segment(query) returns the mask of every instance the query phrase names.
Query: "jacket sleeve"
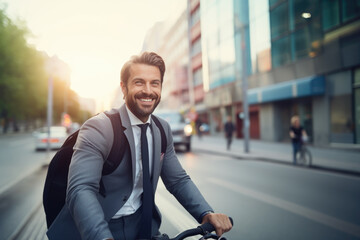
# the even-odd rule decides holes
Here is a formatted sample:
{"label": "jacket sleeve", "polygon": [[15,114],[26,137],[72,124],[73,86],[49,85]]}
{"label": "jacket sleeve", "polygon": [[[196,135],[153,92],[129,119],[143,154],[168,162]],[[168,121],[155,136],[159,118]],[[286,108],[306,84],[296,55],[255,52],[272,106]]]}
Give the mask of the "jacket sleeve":
{"label": "jacket sleeve", "polygon": [[184,169],[182,167],[176,155],[173,142],[170,126],[166,123],[167,128],[164,128],[166,132],[167,138],[167,147],[161,172],[161,177],[167,189],[179,202],[199,223],[202,221],[201,217],[203,213],[209,211],[214,211],[212,209]]}
{"label": "jacket sleeve", "polygon": [[68,180],[68,185],[66,201],[70,212],[79,231],[83,239],[99,239],[112,238],[112,235],[105,220],[103,211],[98,199],[99,185],[102,174],[103,164],[109,153],[111,148],[111,144],[113,141],[113,133],[110,120],[103,114],[99,114],[86,122],[82,127],[79,133],[77,141],[74,147],[74,151],[69,169]]}

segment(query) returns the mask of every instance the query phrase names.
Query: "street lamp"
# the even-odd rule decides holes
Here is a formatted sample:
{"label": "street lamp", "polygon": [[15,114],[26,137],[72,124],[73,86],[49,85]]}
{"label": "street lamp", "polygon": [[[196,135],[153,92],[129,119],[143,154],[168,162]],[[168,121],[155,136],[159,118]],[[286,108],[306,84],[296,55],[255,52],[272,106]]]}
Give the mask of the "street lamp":
{"label": "street lamp", "polygon": [[250,127],[249,114],[247,96],[248,83],[247,74],[247,68],[246,47],[245,30],[246,24],[240,22],[239,17],[236,13],[235,15],[235,28],[236,30],[240,30],[241,38],[241,49],[242,71],[242,85],[241,83],[242,89],[242,97],[243,115],[242,113],[243,119],[243,125],[244,147],[244,151],[245,153],[249,153],[249,144],[250,138],[249,129]]}
{"label": "street lamp", "polygon": [[47,109],[47,149],[47,155],[49,155],[50,148],[50,144],[51,134],[50,129],[52,124],[53,108],[53,80],[55,65],[55,58],[53,57],[49,59],[48,59],[45,66],[45,69],[48,74],[49,78],[48,79],[48,90]]}

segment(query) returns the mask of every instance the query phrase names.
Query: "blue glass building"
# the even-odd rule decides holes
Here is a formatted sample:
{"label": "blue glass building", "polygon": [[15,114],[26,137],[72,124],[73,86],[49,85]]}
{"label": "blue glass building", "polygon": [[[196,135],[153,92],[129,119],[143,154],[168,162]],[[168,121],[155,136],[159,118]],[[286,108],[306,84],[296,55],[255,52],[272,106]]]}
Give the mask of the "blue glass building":
{"label": "blue glass building", "polygon": [[[242,137],[242,83],[245,74],[249,89],[246,97],[249,103],[250,131],[252,138],[274,141],[288,141],[290,118],[294,115],[299,115],[302,123],[316,145],[332,146],[337,144],[353,146],[360,143],[360,2],[355,0],[200,0],[202,66],[202,77],[205,93],[203,102],[207,110],[212,133],[222,130],[222,124],[226,115],[231,115],[237,123],[238,137]],[[247,59],[244,65],[242,59]]]}

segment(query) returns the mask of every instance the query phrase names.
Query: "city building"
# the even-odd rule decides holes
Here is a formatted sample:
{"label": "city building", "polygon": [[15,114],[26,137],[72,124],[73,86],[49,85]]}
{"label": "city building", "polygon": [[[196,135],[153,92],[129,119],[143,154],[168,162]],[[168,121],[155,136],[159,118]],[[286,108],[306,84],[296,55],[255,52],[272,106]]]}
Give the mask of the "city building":
{"label": "city building", "polygon": [[249,104],[250,134],[252,138],[273,141],[289,141],[290,116],[299,115],[302,123],[315,145],[330,146],[336,145],[353,146],[360,143],[360,4],[354,0],[257,0],[247,1],[225,0],[206,0],[200,2],[202,60],[203,66],[207,64],[206,73],[203,67],[203,82],[206,93],[204,103],[209,113],[212,132],[221,131],[221,127],[226,115],[231,115],[237,123],[238,137],[242,137],[243,105],[242,87],[247,86],[247,100]]}
{"label": "city building", "polygon": [[172,16],[172,19],[157,23],[148,31],[144,40],[142,51],[153,51],[158,53],[164,60],[166,64],[166,71],[164,77],[162,92],[162,100],[157,108],[177,109],[184,114],[190,107],[188,68],[189,57],[188,32],[186,9],[180,5],[177,13]]}
{"label": "city building", "polygon": [[196,114],[195,118],[198,118],[202,122],[209,123],[209,115],[207,109],[207,107],[204,102],[205,94],[203,76],[202,52],[201,35],[200,7],[200,0],[188,0],[187,6],[188,26],[189,57],[189,66],[188,70],[189,82],[190,92],[189,90],[190,101]]}
{"label": "city building", "polygon": [[167,64],[166,83],[162,107],[178,108],[184,111],[194,112],[210,125],[210,134],[220,134],[223,130],[223,124],[227,116],[231,116],[237,127],[237,138],[243,138],[243,125],[245,124],[244,109],[248,109],[250,138],[280,142],[290,141],[289,132],[290,120],[293,115],[299,115],[302,124],[308,133],[313,144],[319,146],[359,147],[360,142],[360,6],[357,0],[228,0],[187,0],[187,10],[177,16],[177,20],[165,27],[159,27],[147,37],[153,40],[145,41],[144,46],[156,45],[156,51],[163,56]]}

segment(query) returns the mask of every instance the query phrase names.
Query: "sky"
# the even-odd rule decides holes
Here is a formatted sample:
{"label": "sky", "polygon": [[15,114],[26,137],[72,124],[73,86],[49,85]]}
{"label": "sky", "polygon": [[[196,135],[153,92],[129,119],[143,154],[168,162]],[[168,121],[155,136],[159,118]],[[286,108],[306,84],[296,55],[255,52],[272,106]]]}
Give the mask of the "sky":
{"label": "sky", "polygon": [[83,97],[100,99],[110,95],[120,84],[120,70],[124,62],[128,60],[132,55],[137,54],[141,51],[144,38],[148,30],[158,21],[168,20],[186,6],[187,0],[67,0],[0,0],[0,4],[7,4],[6,12],[12,20],[22,19],[32,34],[27,41],[41,51],[45,51],[50,56],[56,56],[68,64],[71,70],[71,88]]}

